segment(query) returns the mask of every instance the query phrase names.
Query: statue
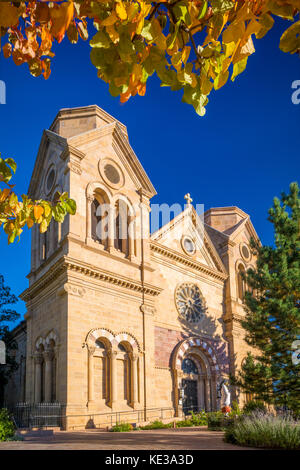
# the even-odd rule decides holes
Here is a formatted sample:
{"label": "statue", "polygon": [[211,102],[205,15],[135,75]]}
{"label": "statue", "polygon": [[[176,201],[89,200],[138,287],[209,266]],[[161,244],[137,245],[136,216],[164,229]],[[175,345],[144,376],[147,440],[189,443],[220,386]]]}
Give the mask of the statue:
{"label": "statue", "polygon": [[228,386],[228,382],[224,379],[219,383],[218,390],[218,398],[222,399],[223,397],[223,403],[221,403],[221,409],[225,409],[230,408],[231,400],[231,394]]}

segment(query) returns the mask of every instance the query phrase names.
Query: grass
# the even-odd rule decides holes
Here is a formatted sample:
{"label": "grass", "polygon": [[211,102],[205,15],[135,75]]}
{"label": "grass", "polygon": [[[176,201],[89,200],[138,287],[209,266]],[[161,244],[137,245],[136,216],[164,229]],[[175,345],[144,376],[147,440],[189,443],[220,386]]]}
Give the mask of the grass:
{"label": "grass", "polygon": [[242,417],[236,420],[233,425],[226,429],[225,434],[225,441],[239,445],[260,448],[266,448],[292,450],[300,449],[300,421],[296,421],[289,415],[275,415],[259,412],[255,412],[251,415]]}

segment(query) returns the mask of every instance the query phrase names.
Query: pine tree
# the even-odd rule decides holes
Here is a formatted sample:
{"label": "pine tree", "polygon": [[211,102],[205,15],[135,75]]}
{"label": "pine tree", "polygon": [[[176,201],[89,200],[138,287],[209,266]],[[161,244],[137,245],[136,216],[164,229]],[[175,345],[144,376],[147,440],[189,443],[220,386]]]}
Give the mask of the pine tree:
{"label": "pine tree", "polygon": [[246,342],[255,349],[255,353],[248,355],[238,375],[232,381],[243,391],[276,406],[283,406],[300,415],[300,361],[294,361],[297,342],[300,338],[300,207],[299,188],[297,183],[291,183],[289,194],[282,193],[281,200],[275,197],[268,219],[274,226],[275,241],[274,246],[263,246],[252,241],[252,249],[257,258],[256,268],[246,274],[245,279],[249,288],[245,295],[244,303],[246,312],[245,318],[242,324],[246,333]]}
{"label": "pine tree", "polygon": [[13,357],[13,355],[9,354],[10,350],[16,349],[16,345],[9,330],[9,323],[16,321],[20,316],[15,310],[10,307],[15,304],[16,304],[18,300],[16,296],[11,293],[11,289],[4,284],[4,278],[0,273],[0,340],[4,341],[6,348],[6,365],[0,365],[0,406],[3,401],[3,394],[4,386],[12,372],[17,369],[17,365]]}

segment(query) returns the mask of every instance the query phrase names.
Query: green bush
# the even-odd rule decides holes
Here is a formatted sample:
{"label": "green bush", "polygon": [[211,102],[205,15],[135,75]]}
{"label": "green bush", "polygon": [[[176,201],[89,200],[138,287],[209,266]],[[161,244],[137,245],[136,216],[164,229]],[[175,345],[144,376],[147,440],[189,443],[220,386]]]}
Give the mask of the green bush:
{"label": "green bush", "polygon": [[165,429],[173,427],[173,423],[166,423],[168,424],[161,422],[163,421],[155,420],[154,422],[147,424],[149,425],[141,426],[140,429],[144,430],[161,429]]}
{"label": "green bush", "polygon": [[230,426],[225,431],[225,441],[244,446],[248,446],[260,448],[265,448],[293,450],[300,449],[300,422],[287,415],[286,416],[280,415],[276,416],[259,412],[255,412],[251,415],[242,417],[238,419]]}
{"label": "green bush", "polygon": [[13,437],[15,433],[15,426],[11,417],[7,409],[1,409],[0,412],[0,441],[5,441],[13,438]]}
{"label": "green bush", "polygon": [[234,422],[234,418],[229,416],[225,416],[221,411],[216,411],[218,412],[211,412],[207,413],[207,421],[208,429],[211,430],[215,430],[217,431],[224,430]]}
{"label": "green bush", "polygon": [[131,424],[129,423],[118,423],[112,427],[110,431],[113,432],[125,432],[132,431],[133,428]]}
{"label": "green bush", "polygon": [[246,414],[250,414],[255,411],[260,411],[266,414],[267,410],[266,406],[264,402],[260,400],[250,400],[249,402],[245,404],[243,408],[243,412]]}
{"label": "green bush", "polygon": [[244,413],[243,412],[240,408],[237,401],[233,401],[232,403],[231,412],[229,413],[229,417],[233,417],[232,418],[240,416]]}
{"label": "green bush", "polygon": [[207,418],[207,413],[203,410],[198,413],[194,414],[193,411],[190,419],[191,421],[193,426],[206,426],[208,421]]}
{"label": "green bush", "polygon": [[194,426],[194,425],[191,419],[185,419],[187,420],[178,421],[176,422],[176,426],[177,428],[184,427],[190,427]]}

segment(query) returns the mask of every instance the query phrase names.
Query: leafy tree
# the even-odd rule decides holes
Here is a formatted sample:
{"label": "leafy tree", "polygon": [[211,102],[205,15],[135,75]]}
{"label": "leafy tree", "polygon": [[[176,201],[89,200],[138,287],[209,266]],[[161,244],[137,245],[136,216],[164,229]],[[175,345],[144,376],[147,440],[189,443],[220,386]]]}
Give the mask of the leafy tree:
{"label": "leafy tree", "polygon": [[282,193],[281,200],[275,197],[273,206],[269,211],[269,221],[274,225],[275,239],[275,246],[262,246],[258,243],[252,242],[253,253],[257,256],[257,264],[255,270],[250,270],[245,279],[250,289],[245,295],[245,301],[246,316],[242,324],[246,332],[246,341],[256,352],[248,355],[239,374],[234,381],[244,392],[252,394],[258,399],[262,399],[268,403],[287,407],[300,414],[300,362],[293,360],[295,346],[300,338],[300,207],[299,188],[297,183],[291,183],[289,194]]}
{"label": "leafy tree", "polygon": [[[68,213],[73,215],[76,211],[76,202],[68,198],[68,194],[65,192],[61,194],[56,204],[42,200],[33,201],[24,194],[19,201],[15,192],[13,192],[14,185],[8,184],[16,170],[17,165],[12,158],[2,159],[0,156],[0,226],[2,225],[5,232],[8,236],[8,243],[13,243],[16,237],[20,237],[25,225],[30,229],[34,224],[38,224],[41,233],[46,232],[53,217],[58,222],[63,222],[65,215]],[[1,190],[1,183],[6,187]]]}
{"label": "leafy tree", "polygon": [[11,289],[5,285],[3,275],[0,274],[0,340],[4,341],[6,348],[6,365],[0,365],[0,405],[3,400],[3,388],[12,372],[17,369],[17,365],[14,359],[13,355],[7,353],[10,351],[16,349],[16,345],[12,338],[11,332],[9,330],[9,323],[14,322],[19,319],[20,315],[11,307],[16,304],[18,300],[16,296],[11,293]]}
{"label": "leafy tree", "polygon": [[50,66],[53,55],[52,46],[55,39],[59,44],[67,33],[70,43],[76,43],[79,37],[86,41],[92,29],[87,26],[92,23],[97,32],[90,40],[91,60],[97,71],[98,77],[108,83],[110,94],[120,97],[123,103],[136,94],[145,95],[147,79],[156,72],[162,86],[169,86],[173,90],[184,90],[183,101],[193,106],[198,114],[204,115],[208,97],[212,89],[218,90],[228,81],[230,74],[232,82],[246,68],[248,56],[255,52],[253,37],[260,39],[270,30],[278,17],[293,22],[281,37],[279,47],[283,52],[296,53],[300,48],[300,21],[295,21],[300,9],[300,0],[201,0],[197,1],[177,0],[150,1],[146,0],[110,0],[94,1],[87,0],[62,2],[0,2],[1,35],[7,37],[2,49],[4,57],[12,57],[16,65],[27,63],[30,71],[34,76],[42,75],[47,79],[51,73]]}

